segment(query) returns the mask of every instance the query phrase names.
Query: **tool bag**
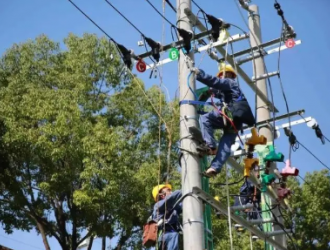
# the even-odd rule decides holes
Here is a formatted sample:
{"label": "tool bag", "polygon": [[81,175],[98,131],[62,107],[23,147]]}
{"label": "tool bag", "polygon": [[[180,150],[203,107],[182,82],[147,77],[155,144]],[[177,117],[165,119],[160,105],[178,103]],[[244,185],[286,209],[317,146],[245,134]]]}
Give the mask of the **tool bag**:
{"label": "tool bag", "polygon": [[153,220],[149,220],[143,227],[143,238],[142,242],[143,246],[148,248],[151,247],[155,246],[157,241],[157,233],[158,229],[157,222]]}

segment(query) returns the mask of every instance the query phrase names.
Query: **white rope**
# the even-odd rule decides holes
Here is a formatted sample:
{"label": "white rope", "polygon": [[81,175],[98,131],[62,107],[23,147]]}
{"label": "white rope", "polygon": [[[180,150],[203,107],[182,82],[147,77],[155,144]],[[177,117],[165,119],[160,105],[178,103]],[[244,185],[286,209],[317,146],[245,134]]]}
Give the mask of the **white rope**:
{"label": "white rope", "polygon": [[250,249],[253,250],[253,245],[252,238],[252,234],[250,231]]}
{"label": "white rope", "polygon": [[226,188],[227,198],[228,214],[228,220],[229,228],[230,240],[231,250],[234,250],[233,245],[232,229],[231,218],[231,210],[230,201],[229,190],[228,179],[227,164],[225,164],[226,181]]}

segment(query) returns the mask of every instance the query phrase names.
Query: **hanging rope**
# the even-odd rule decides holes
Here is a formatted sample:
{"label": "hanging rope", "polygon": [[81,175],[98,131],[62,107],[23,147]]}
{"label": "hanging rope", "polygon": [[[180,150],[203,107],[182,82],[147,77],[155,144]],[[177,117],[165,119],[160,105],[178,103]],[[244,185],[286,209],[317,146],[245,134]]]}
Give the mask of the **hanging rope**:
{"label": "hanging rope", "polygon": [[250,230],[250,238],[249,236],[250,240],[250,249],[253,250],[253,246],[252,237],[252,233]]}
{"label": "hanging rope", "polygon": [[228,220],[229,230],[230,242],[231,250],[234,250],[233,245],[232,229],[231,218],[231,214],[230,197],[229,193],[228,176],[228,170],[226,162],[225,165],[226,181],[226,188],[227,201],[228,213]]}

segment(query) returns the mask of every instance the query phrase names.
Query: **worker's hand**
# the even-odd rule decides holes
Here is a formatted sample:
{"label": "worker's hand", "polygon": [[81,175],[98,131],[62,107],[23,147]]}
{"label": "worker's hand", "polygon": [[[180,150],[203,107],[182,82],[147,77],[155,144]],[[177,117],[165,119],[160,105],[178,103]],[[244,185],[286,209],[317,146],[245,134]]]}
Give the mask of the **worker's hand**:
{"label": "worker's hand", "polygon": [[194,67],[192,69],[191,67],[191,72],[195,72],[193,73],[198,74],[200,72],[198,68]]}

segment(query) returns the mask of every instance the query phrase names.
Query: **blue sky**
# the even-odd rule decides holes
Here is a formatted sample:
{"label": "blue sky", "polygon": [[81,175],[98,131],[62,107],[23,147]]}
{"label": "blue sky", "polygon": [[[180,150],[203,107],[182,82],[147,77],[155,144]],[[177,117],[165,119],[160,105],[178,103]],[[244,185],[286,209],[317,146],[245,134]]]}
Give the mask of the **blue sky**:
{"label": "blue sky", "polygon": [[[330,55],[330,31],[327,24],[330,23],[328,12],[330,5],[329,0],[317,0],[317,4],[307,0],[293,1],[279,1],[289,24],[293,26],[297,34],[297,39],[302,39],[302,44],[294,48],[281,51],[281,74],[290,110],[291,111],[306,109],[305,117],[312,116],[317,120],[324,134],[330,139],[329,96],[329,85],[330,79],[327,66]],[[85,32],[104,35],[66,0],[54,0],[50,1],[38,0],[21,1],[20,0],[2,1],[0,12],[0,50],[1,54],[14,43],[24,42],[43,33],[56,41],[61,42],[71,32],[80,36]],[[137,42],[141,38],[140,34],[136,31],[103,0],[76,0],[75,2],[118,42],[133,50],[138,54],[145,52],[144,47],[138,47]],[[111,2],[137,26],[146,36],[162,42],[162,34],[165,33],[165,44],[172,41],[168,23],[163,33],[163,19],[143,0],[112,0]],[[233,0],[196,0],[205,12],[247,29]],[[262,38],[264,42],[280,37],[281,21],[273,6],[274,1],[254,0],[253,3],[258,5],[261,17]],[[327,155],[330,151],[330,142],[322,145],[313,130],[304,124],[293,127],[293,132],[301,142],[319,157],[326,165],[330,166],[330,161]],[[41,237],[33,233],[16,232],[11,235],[6,235],[0,228],[0,244],[15,249],[44,249]],[[308,171],[318,170],[325,168],[301,147],[292,156],[292,165],[298,167],[302,176]],[[173,62],[163,66],[163,80],[165,85],[169,90],[171,100],[178,86],[177,69],[177,63]],[[272,78],[275,105],[280,110],[279,114],[286,113],[285,105],[277,78]],[[217,70],[217,64],[205,55],[200,67],[210,74],[215,74]],[[275,143],[278,151],[288,156],[288,143],[287,138],[281,129],[281,136]],[[270,72],[277,70],[277,64],[278,52],[266,57],[267,67]],[[159,84],[159,79],[149,79],[149,72],[139,73],[134,69],[140,78],[144,80],[148,87],[154,84]],[[246,84],[241,80],[241,85],[251,105],[254,106],[254,94]],[[249,47],[248,40],[233,44],[235,52]],[[166,17],[175,24],[176,18],[174,12],[166,5]],[[252,75],[252,63],[247,63],[242,66],[250,77]],[[59,246],[54,239],[50,239],[51,250],[60,250]],[[158,9],[162,11],[162,0],[150,0]],[[229,29],[231,35],[240,33],[236,28]],[[102,246],[97,239],[93,249],[98,249]],[[196,64],[200,62],[201,55],[196,55]],[[198,10],[194,5],[193,10],[196,14]],[[197,82],[198,88],[203,86]],[[288,122],[284,120],[278,124]],[[298,116],[291,119],[299,119]],[[279,164],[279,170],[283,167]],[[172,0],[174,6],[176,1]]]}

